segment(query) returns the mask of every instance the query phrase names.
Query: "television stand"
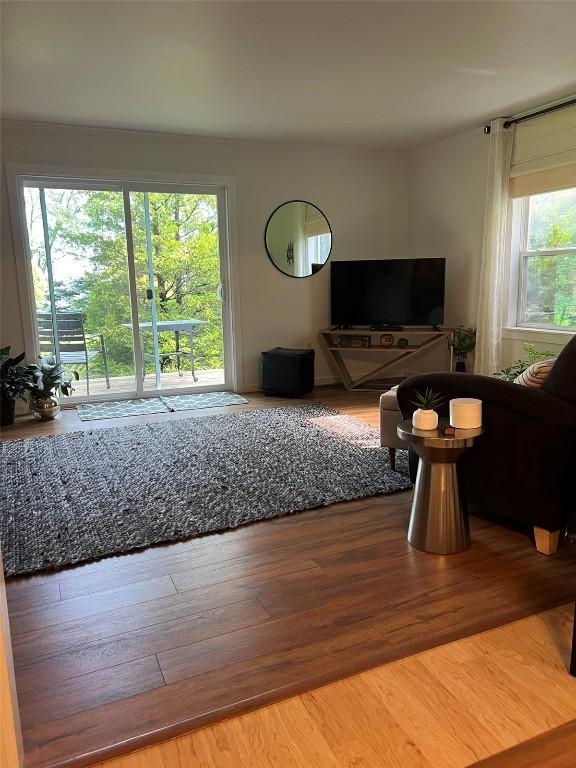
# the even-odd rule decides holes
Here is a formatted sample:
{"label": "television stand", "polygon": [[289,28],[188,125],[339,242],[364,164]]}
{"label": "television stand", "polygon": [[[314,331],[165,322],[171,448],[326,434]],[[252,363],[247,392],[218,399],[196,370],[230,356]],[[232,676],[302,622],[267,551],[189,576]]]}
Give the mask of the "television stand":
{"label": "television stand", "polygon": [[[319,332],[321,344],[326,352],[333,368],[346,389],[351,390],[361,387],[381,374],[387,376],[398,367],[398,363],[417,361],[418,357],[432,349],[444,346],[448,353],[448,340],[452,334],[452,329],[439,330],[429,327],[415,327],[405,326],[400,333],[391,333],[391,327],[376,331],[372,328],[340,329],[325,329]],[[353,368],[350,364],[350,354],[366,356],[363,359],[372,358],[378,365],[367,373],[358,374],[353,372]],[[452,349],[449,350],[450,360],[448,370],[452,370]]]}

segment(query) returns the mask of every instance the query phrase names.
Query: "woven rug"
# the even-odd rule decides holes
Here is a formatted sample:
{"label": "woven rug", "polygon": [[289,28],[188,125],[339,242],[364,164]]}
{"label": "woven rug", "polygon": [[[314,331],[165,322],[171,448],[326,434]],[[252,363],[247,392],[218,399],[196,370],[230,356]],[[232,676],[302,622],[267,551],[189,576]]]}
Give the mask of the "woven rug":
{"label": "woven rug", "polygon": [[129,551],[163,541],[173,541],[346,500],[409,489],[406,453],[400,452],[396,471],[391,471],[386,452],[380,448],[378,430],[321,405],[305,405],[89,431],[0,443],[0,539],[6,575],[30,573]]}
{"label": "woven rug", "polygon": [[146,398],[130,400],[80,404],[76,407],[79,417],[82,421],[116,418],[162,412],[171,412],[243,404],[248,402],[245,398],[232,392],[212,392],[189,395],[182,395],[170,397]]}

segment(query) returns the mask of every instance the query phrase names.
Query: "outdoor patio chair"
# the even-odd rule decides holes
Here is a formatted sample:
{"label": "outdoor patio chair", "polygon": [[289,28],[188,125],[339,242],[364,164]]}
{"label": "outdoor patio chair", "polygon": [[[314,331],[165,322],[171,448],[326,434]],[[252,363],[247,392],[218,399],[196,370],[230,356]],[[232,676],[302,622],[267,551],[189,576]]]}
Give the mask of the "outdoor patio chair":
{"label": "outdoor patio chair", "polygon": [[[64,365],[84,365],[86,369],[87,394],[89,395],[89,364],[97,355],[102,355],[103,365],[107,389],[110,389],[107,353],[103,333],[86,335],[84,327],[83,314],[76,312],[62,312],[56,314],[58,346],[58,357]],[[56,354],[52,317],[51,313],[37,313],[37,323],[40,351],[41,353]],[[97,338],[99,345],[99,349],[89,350],[86,342]]]}

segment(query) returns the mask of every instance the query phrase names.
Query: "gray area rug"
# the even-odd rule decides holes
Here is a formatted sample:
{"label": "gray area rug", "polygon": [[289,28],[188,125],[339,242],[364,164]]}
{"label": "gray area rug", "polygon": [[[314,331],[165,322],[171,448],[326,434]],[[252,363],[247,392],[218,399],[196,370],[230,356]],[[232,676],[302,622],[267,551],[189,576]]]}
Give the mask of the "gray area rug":
{"label": "gray area rug", "polygon": [[79,418],[83,421],[115,418],[161,412],[171,412],[224,406],[248,403],[245,398],[232,392],[211,392],[189,395],[182,395],[170,397],[146,398],[141,399],[80,404],[77,408]]}
{"label": "gray area rug", "polygon": [[346,500],[409,489],[406,453],[400,451],[396,471],[391,470],[376,429],[322,405],[306,405],[80,432],[0,443],[0,538],[6,575],[30,573],[129,551],[163,541],[173,541]]}

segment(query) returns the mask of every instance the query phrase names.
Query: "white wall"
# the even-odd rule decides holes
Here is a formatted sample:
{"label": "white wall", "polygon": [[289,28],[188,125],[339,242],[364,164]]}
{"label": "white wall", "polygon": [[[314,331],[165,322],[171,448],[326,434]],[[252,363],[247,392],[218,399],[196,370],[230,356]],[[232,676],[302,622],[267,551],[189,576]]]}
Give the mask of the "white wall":
{"label": "white wall", "polygon": [[[407,189],[406,156],[400,152],[321,148],[285,143],[221,140],[158,133],[84,128],[6,121],[2,125],[2,160],[6,163],[24,163],[124,171],[233,176],[236,181],[236,219],[243,387],[249,390],[259,386],[259,353],[275,345],[303,347],[312,342],[317,350],[317,382],[332,381],[332,374],[317,344],[317,331],[329,324],[329,269],[303,280],[282,275],[270,262],[264,249],[264,228],[269,215],[282,201],[305,198],[323,210],[333,228],[333,259],[392,257],[407,252]],[[5,193],[2,206],[2,282],[0,294],[0,343],[12,345],[14,353],[23,348],[15,259],[23,257],[13,249]]]}
{"label": "white wall", "polygon": [[[479,129],[409,152],[409,222],[411,255],[415,257],[434,256],[447,258],[447,283],[445,324],[450,327],[458,325],[477,326],[478,293],[481,264],[481,251],[489,138]],[[573,335],[513,329],[503,331],[502,364],[507,366],[515,359],[527,357],[523,344],[530,343],[540,350],[557,354]]]}
{"label": "white wall", "polygon": [[[270,262],[264,249],[264,228],[269,215],[279,203],[292,199],[307,199],[323,209],[333,229],[333,259],[400,257],[445,257],[447,261],[447,287],[445,325],[476,325],[487,159],[489,138],[479,129],[405,153],[395,152],[320,148],[286,143],[221,140],[155,133],[81,128],[6,121],[3,125],[2,160],[12,162],[126,171],[225,175],[236,178],[236,220],[239,273],[241,344],[243,388],[250,391],[259,385],[259,352],[274,346],[305,346],[312,343],[317,351],[316,382],[325,384],[334,378],[315,335],[329,323],[329,268],[307,279],[293,279],[281,274]],[[23,348],[16,270],[16,257],[12,244],[4,181],[2,177],[2,214],[0,316],[0,344],[11,344],[14,352]],[[523,342],[534,342],[538,348],[558,351],[566,339],[505,331],[503,350],[505,365],[523,354]],[[432,354],[417,363],[421,371],[446,367],[446,355]],[[355,374],[365,370],[375,359],[356,353]]]}
{"label": "white wall", "polygon": [[459,325],[476,326],[477,298],[480,269],[486,177],[489,138],[479,129],[409,152],[409,185],[410,193],[409,214],[410,248],[412,257],[445,257],[447,261],[445,323],[448,327]]}

